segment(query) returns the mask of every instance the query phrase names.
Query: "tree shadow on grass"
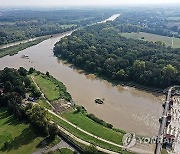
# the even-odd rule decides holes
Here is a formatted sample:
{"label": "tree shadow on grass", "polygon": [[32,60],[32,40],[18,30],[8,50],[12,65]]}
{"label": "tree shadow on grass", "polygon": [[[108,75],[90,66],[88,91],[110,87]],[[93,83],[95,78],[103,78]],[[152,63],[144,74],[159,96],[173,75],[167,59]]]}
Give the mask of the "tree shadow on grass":
{"label": "tree shadow on grass", "polygon": [[25,124],[29,122],[22,120],[24,119],[20,120],[19,119],[17,120],[15,116],[7,111],[3,111],[5,112],[0,113],[0,119],[5,119],[4,123],[2,124],[14,125],[15,126],[19,124],[25,123]]}
{"label": "tree shadow on grass", "polygon": [[54,138],[47,136],[46,138],[39,143],[36,147],[37,148],[43,148],[50,145],[54,140]]}
{"label": "tree shadow on grass", "polygon": [[38,135],[35,135],[34,129],[30,124],[29,127],[24,129],[20,135],[16,137],[11,141],[8,142],[6,146],[4,146],[1,150],[4,152],[8,151],[6,152],[8,152],[12,150],[15,150],[24,145],[27,145],[33,141],[37,136]]}
{"label": "tree shadow on grass", "polygon": [[6,121],[2,124],[15,125],[22,123],[18,121],[17,121],[14,116],[14,115],[7,111],[7,109],[5,110],[4,111],[0,113],[0,119],[4,119]]}
{"label": "tree shadow on grass", "polygon": [[15,120],[15,117],[12,115],[7,118],[7,119],[4,123],[4,124],[13,125],[15,126],[24,122],[20,121],[19,122],[16,118]]}
{"label": "tree shadow on grass", "polygon": [[3,119],[9,117],[11,115],[6,111],[4,111],[0,113],[0,119]]}

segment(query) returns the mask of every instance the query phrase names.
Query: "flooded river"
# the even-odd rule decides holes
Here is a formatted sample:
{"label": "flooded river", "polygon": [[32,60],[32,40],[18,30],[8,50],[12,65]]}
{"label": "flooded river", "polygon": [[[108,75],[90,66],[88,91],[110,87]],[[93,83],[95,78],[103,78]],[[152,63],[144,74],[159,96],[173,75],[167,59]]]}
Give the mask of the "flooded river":
{"label": "flooded river", "polygon": [[[26,49],[13,56],[7,56],[0,59],[0,69],[3,69],[5,67],[13,67],[17,68],[21,66],[27,68],[33,67],[43,72],[49,71],[51,75],[63,82],[66,86],[68,90],[71,94],[73,98],[78,105],[83,105],[87,110],[89,112],[94,114],[100,118],[110,123],[115,127],[123,129],[129,132],[134,132],[141,135],[154,135],[158,134],[159,124],[158,120],[161,115],[162,110],[162,106],[161,97],[156,94],[150,93],[133,88],[125,86],[114,86],[110,83],[104,80],[97,78],[93,75],[88,75],[84,74],[81,70],[74,69],[71,65],[65,63],[61,60],[58,60],[53,54],[53,45],[63,37],[70,34],[70,32],[66,33],[57,35],[39,44],[32,47]],[[101,105],[95,104],[94,100],[97,98],[105,98],[105,103]],[[30,59],[22,58],[21,59],[22,55],[28,55]]]}

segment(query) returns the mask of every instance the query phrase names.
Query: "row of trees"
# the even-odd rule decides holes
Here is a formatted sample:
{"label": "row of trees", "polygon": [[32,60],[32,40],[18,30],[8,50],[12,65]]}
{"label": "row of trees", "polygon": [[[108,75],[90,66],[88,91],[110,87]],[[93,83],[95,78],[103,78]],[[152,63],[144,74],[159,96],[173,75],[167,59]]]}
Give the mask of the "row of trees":
{"label": "row of trees", "polygon": [[115,81],[133,81],[139,83],[143,85],[156,87],[161,88],[167,87],[172,84],[180,84],[180,49],[173,49],[169,47],[167,48],[161,43],[156,43],[138,40],[130,39],[121,36],[118,29],[114,26],[109,23],[107,24],[102,24],[96,25],[74,32],[71,36],[61,39],[61,41],[56,44],[54,50],[55,55],[68,61],[79,67],[80,67],[87,71],[95,73],[98,75],[103,76]]}

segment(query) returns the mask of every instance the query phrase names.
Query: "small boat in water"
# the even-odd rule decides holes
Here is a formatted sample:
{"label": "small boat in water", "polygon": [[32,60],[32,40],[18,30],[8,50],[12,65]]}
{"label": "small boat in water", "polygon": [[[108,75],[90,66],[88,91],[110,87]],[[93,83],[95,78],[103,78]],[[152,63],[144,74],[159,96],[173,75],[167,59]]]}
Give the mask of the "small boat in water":
{"label": "small boat in water", "polygon": [[22,55],[21,58],[29,58],[29,56],[27,55]]}
{"label": "small boat in water", "polygon": [[103,104],[105,102],[101,99],[97,98],[96,100],[95,98],[95,103],[99,104]]}

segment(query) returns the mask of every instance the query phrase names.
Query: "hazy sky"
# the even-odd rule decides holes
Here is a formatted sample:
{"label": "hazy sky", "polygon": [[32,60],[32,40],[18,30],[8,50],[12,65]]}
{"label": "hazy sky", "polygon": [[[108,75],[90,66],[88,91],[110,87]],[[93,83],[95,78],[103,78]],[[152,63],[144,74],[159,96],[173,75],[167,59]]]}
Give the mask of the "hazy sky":
{"label": "hazy sky", "polygon": [[85,5],[120,5],[130,4],[134,5],[135,4],[150,4],[159,3],[157,4],[166,3],[178,3],[180,6],[180,0],[0,0],[0,6],[34,6],[56,6],[58,7],[70,5],[70,6]]}

